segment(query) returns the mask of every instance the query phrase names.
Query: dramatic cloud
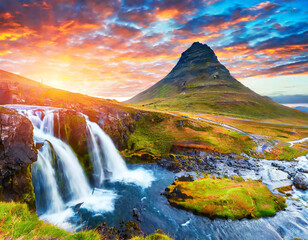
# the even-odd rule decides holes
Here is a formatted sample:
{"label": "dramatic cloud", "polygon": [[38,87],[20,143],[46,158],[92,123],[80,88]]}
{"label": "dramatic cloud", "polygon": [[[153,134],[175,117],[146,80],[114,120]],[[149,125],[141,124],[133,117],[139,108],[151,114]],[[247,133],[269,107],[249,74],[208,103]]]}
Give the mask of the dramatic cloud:
{"label": "dramatic cloud", "polygon": [[308,68],[308,26],[306,15],[308,10],[304,1],[242,1],[241,4],[223,0],[179,0],[157,1],[135,0],[4,0],[0,2],[0,68],[9,71],[17,73],[52,86],[104,97],[130,97],[154,84],[170,71],[183,51],[196,41],[206,43],[214,49],[220,61],[240,80],[252,77],[298,76],[307,74]]}

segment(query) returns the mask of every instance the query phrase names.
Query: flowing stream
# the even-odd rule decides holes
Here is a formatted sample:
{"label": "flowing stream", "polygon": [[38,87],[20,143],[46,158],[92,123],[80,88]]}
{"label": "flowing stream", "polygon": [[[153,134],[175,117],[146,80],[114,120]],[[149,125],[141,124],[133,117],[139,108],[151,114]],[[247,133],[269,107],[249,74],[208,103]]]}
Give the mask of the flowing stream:
{"label": "flowing stream", "polygon": [[[69,145],[54,135],[60,136],[60,129],[56,129],[55,121],[59,121],[59,109],[27,106],[8,106],[17,110],[32,121],[34,128],[34,140],[43,144],[38,153],[38,161],[33,164],[33,179],[38,213],[41,218],[58,225],[70,231],[77,231],[81,229],[95,227],[103,222],[107,222],[108,226],[116,226],[122,221],[137,221],[142,230],[146,233],[153,233],[159,228],[177,240],[187,239],[191,240],[198,239],[202,240],[225,239],[231,240],[244,239],[267,239],[276,240],[299,238],[308,240],[308,190],[304,191],[296,189],[293,185],[292,196],[288,197],[286,202],[288,206],[285,211],[278,212],[276,216],[257,219],[228,220],[220,219],[212,220],[208,218],[195,215],[190,212],[172,207],[161,193],[173,182],[176,177],[187,173],[183,172],[176,174],[156,165],[126,165],[108,135],[95,123],[89,121],[88,117],[83,115],[87,123],[87,146],[93,166],[92,180],[94,180],[91,185],[75,154]],[[237,174],[246,179],[261,179],[273,193],[278,194],[277,187],[292,185],[287,173],[286,169],[302,169],[308,172],[308,161],[306,156],[298,158],[296,162],[249,159],[249,164],[254,167],[246,168],[238,165],[241,161],[231,164],[226,160],[214,160],[215,171],[209,173],[220,176]],[[140,214],[140,220],[133,215],[132,208]],[[201,177],[192,172],[197,177]]]}

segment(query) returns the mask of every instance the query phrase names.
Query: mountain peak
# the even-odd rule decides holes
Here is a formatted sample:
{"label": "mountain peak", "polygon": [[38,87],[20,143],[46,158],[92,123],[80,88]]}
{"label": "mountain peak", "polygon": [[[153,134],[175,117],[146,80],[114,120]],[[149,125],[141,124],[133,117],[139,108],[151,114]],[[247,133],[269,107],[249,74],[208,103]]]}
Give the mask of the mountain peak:
{"label": "mountain peak", "polygon": [[206,44],[203,44],[199,42],[194,42],[187,50],[182,53],[182,55],[186,53],[194,52],[202,50],[205,51],[210,51],[214,54],[213,50]]}
{"label": "mountain peak", "polygon": [[199,61],[207,62],[211,62],[218,63],[218,60],[214,52],[207,44],[203,44],[199,42],[194,42],[187,50],[183,52],[180,59],[178,63],[189,62],[194,62],[196,61],[201,62]]}
{"label": "mountain peak", "polygon": [[204,47],[208,48],[210,47],[206,44],[203,44],[199,42],[194,42],[191,46],[191,47],[187,49],[196,48],[204,48]]}

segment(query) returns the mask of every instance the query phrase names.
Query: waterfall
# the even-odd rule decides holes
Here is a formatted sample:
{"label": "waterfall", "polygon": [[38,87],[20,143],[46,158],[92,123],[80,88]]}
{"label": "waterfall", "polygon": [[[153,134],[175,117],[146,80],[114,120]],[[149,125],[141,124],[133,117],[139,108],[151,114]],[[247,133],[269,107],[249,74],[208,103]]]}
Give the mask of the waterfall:
{"label": "waterfall", "polygon": [[[50,161],[52,158],[52,151],[49,144],[45,144],[42,148],[42,150],[38,152],[38,158],[37,163],[33,165],[33,182],[36,182],[36,187],[35,191],[37,195],[44,196],[36,199],[37,208],[43,210],[48,213],[59,212],[64,210],[64,203],[62,199],[58,190],[54,169]],[[45,169],[44,174],[41,174],[41,169]],[[52,199],[53,201],[48,202],[48,199]]]}
{"label": "waterfall", "polygon": [[[65,142],[60,139],[60,118],[59,109],[47,107],[23,106],[19,105],[9,105],[9,107],[17,110],[31,121],[34,127],[34,141],[44,144],[38,151],[38,161],[33,164],[33,182],[37,205],[37,211],[41,218],[72,231],[72,226],[69,221],[75,214],[73,210],[75,205],[80,204],[82,208],[99,213],[109,212],[114,210],[114,203],[118,196],[114,191],[102,189],[104,181],[116,182],[120,182],[124,184],[133,184],[138,185],[144,188],[149,187],[154,178],[151,172],[141,168],[137,168],[132,170],[128,169],[124,161],[114,145],[110,137],[95,123],[90,121],[86,115],[81,115],[85,117],[87,126],[87,145],[89,154],[93,167],[93,172],[91,177],[94,179],[94,186],[91,186],[72,148]],[[56,125],[54,121],[58,121]],[[54,126],[58,126],[57,130]]]}
{"label": "waterfall", "polygon": [[94,153],[91,156],[91,161],[93,162],[93,166],[97,166],[96,173],[97,179],[96,185],[101,186],[102,182],[101,183],[102,179],[107,179],[110,181],[114,182],[118,181],[126,183],[133,183],[139,185],[143,187],[149,187],[154,179],[152,175],[142,169],[138,168],[134,170],[129,170],[120,154],[117,150],[110,137],[100,128],[98,124],[90,121],[86,117],[87,121],[88,131],[90,136],[88,139],[89,152]]}
{"label": "waterfall", "polygon": [[[46,188],[45,192],[50,196],[50,192],[55,193],[60,191],[56,183],[54,166],[50,163],[54,160],[51,153],[53,151],[57,160],[58,170],[62,175],[65,181],[63,184],[68,192],[67,193],[69,200],[76,200],[84,198],[91,193],[91,188],[75,154],[68,144],[59,139],[54,136],[54,120],[56,115],[59,121],[58,114],[54,114],[54,110],[48,109],[44,111],[44,117],[42,117],[42,112],[31,109],[19,111],[26,116],[32,121],[34,128],[34,141],[44,142],[44,145],[39,152],[38,162],[33,164],[36,175],[39,170],[41,175],[49,181],[44,182],[44,186],[39,186]],[[58,194],[52,194],[49,199],[51,200],[49,205],[48,212],[52,212],[56,211],[53,205],[57,205],[61,206],[62,199],[56,196]],[[52,145],[52,151],[50,148]]]}

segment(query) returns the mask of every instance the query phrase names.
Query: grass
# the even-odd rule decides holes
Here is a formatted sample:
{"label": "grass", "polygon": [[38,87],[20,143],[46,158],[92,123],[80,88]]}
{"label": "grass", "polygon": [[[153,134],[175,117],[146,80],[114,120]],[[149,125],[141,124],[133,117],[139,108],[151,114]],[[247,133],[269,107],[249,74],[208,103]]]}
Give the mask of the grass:
{"label": "grass", "polygon": [[134,133],[129,136],[128,143],[128,151],[124,154],[123,155],[127,157],[129,156],[128,152],[132,154],[141,153],[145,153],[160,157],[160,156],[165,157],[172,151],[176,151],[180,149],[191,149],[193,148],[211,152],[235,153],[239,154],[243,152],[248,153],[256,147],[255,143],[247,136],[227,130],[220,126],[196,120],[173,116],[162,113],[149,112],[148,115],[136,122],[136,129]]}
{"label": "grass", "polygon": [[[0,202],[0,239],[48,239],[71,240],[95,240],[106,239],[94,230],[89,230],[76,233],[70,233],[49,223],[44,222],[43,220],[39,220],[37,215],[29,210],[26,204],[24,204],[13,202]],[[170,240],[172,239],[161,233],[158,232],[145,237],[135,237],[131,239],[138,240]]]}
{"label": "grass", "polygon": [[[245,181],[241,178],[230,179],[226,178],[218,178],[211,176],[206,177],[190,182],[176,180],[173,184],[169,186],[169,193],[167,193],[168,200],[171,204],[198,214],[207,216],[211,218],[231,218],[229,219],[254,218],[267,217],[275,215],[277,211],[283,210],[286,206],[284,197],[273,195],[268,188],[259,181],[249,180]],[[180,196],[176,193],[180,191]]]}
{"label": "grass", "polygon": [[307,125],[308,123],[307,117],[308,115],[302,112],[280,105],[260,96],[253,94],[249,94],[241,92],[234,92],[227,90],[217,91],[207,90],[205,91],[206,88],[199,88],[192,86],[194,87],[188,87],[185,91],[174,96],[164,93],[164,96],[170,96],[168,97],[161,97],[161,95],[156,95],[158,96],[144,101],[138,102],[138,105],[144,105],[148,107],[160,110],[200,113],[225,116],[239,118],[255,120],[261,120],[274,121],[278,119],[282,122],[286,123]]}
{"label": "grass", "polygon": [[265,158],[271,160],[275,159],[280,160],[282,160],[291,161],[300,156],[302,156],[308,153],[308,151],[306,150],[301,150],[294,148],[296,147],[282,146],[278,146],[278,147],[268,150],[270,151],[265,152]]}
{"label": "grass", "polygon": [[200,116],[210,120],[212,120],[230,125],[251,134],[261,135],[278,140],[285,141],[289,141],[301,139],[308,136],[308,127],[300,126],[294,126],[282,125],[285,123],[283,119],[275,119],[275,121],[270,119],[264,119],[263,122],[257,122],[245,120],[238,119],[234,119],[227,117],[219,116],[215,116],[200,114],[187,114],[190,116]]}
{"label": "grass", "polygon": [[165,128],[164,123],[168,121],[168,116],[161,114],[154,113],[150,113],[141,119],[136,123],[137,125],[135,132],[129,137],[128,142],[128,149],[134,152],[142,152],[147,153],[158,156],[166,155],[170,152],[174,138]]}
{"label": "grass", "polygon": [[0,238],[12,237],[15,239],[20,238],[25,239],[52,238],[63,239],[68,240],[72,239],[79,240],[100,240],[100,235],[93,231],[87,231],[71,234],[62,229],[38,219],[38,216],[35,214],[30,212],[26,204],[11,202],[10,203],[0,202]]}
{"label": "grass", "polygon": [[171,240],[173,239],[163,234],[159,233],[155,233],[145,237],[135,237],[130,240]]}

